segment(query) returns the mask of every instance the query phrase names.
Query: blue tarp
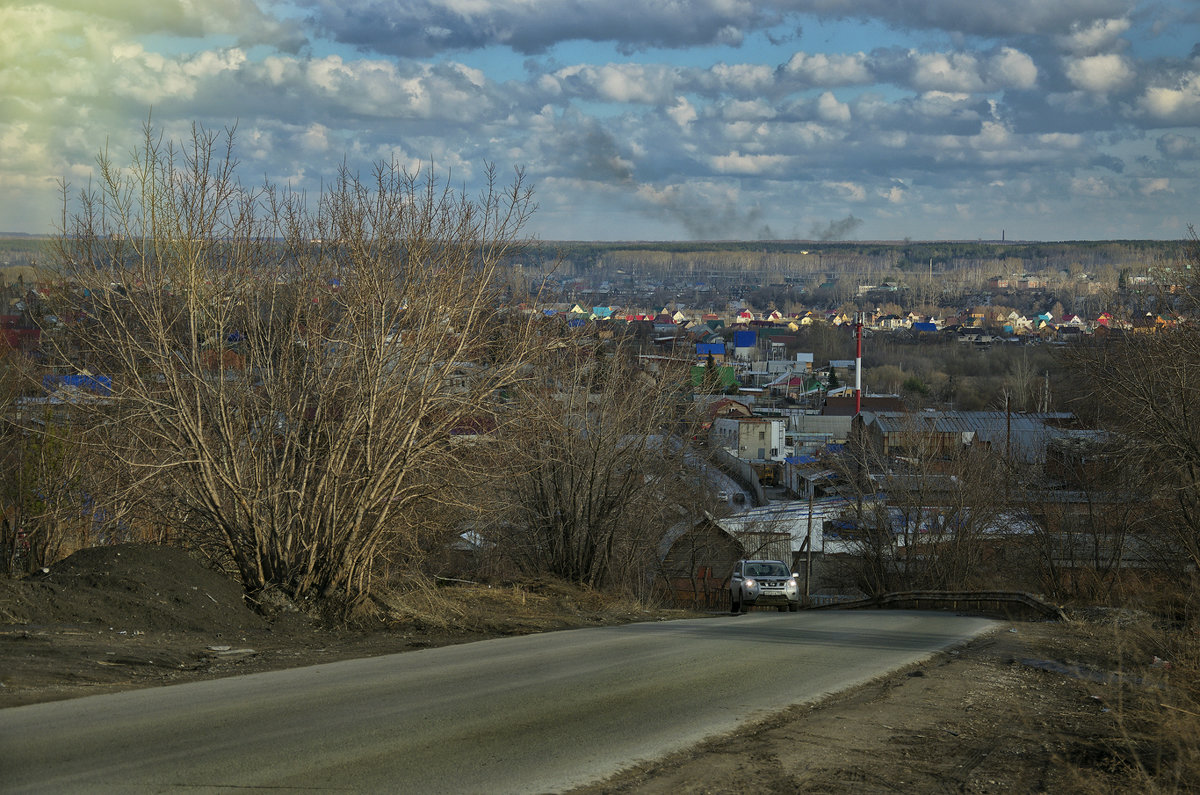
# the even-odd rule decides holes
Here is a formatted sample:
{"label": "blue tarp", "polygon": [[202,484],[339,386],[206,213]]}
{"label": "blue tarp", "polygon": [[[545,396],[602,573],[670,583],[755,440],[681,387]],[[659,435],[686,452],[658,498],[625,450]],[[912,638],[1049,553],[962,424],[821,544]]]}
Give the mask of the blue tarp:
{"label": "blue tarp", "polygon": [[43,388],[47,391],[53,391],[64,386],[91,391],[97,394],[108,396],[112,394],[112,383],[110,378],[106,376],[66,375],[44,375],[43,380]]}
{"label": "blue tarp", "polygon": [[804,455],[785,457],[785,463],[793,465],[801,465],[817,463],[819,459],[813,456]]}

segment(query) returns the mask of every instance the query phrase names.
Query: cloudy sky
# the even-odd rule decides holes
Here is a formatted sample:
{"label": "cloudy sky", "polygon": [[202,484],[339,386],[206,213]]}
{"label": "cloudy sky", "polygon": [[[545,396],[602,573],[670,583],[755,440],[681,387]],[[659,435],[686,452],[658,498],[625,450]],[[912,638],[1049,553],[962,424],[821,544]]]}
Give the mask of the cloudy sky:
{"label": "cloudy sky", "polygon": [[527,169],[540,205],[530,230],[543,239],[853,238],[862,239],[1037,239],[1178,238],[1200,215],[1200,2],[1191,0],[292,0],[5,0],[0,5],[0,231],[49,232],[56,214],[55,180],[85,184],[101,146],[121,154],[134,145],[147,114],[170,135],[184,135],[193,121],[217,128],[236,123],[242,179],[317,190],[343,160],[364,171],[379,158],[434,166],[458,185],[473,187],[486,162]]}

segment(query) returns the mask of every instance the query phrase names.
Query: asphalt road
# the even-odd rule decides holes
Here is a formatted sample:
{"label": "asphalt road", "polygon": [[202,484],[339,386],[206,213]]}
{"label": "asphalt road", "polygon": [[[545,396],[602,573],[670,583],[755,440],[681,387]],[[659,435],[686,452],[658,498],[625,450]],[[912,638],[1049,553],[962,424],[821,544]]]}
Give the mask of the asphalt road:
{"label": "asphalt road", "polygon": [[937,613],[815,611],[796,613],[763,613],[568,631],[494,640],[368,659],[0,710],[0,790],[70,792],[211,792],[254,787],[333,791],[489,793],[558,791],[602,778],[636,761],[658,757],[711,736],[735,732],[740,724],[873,678],[987,630],[992,621]]}

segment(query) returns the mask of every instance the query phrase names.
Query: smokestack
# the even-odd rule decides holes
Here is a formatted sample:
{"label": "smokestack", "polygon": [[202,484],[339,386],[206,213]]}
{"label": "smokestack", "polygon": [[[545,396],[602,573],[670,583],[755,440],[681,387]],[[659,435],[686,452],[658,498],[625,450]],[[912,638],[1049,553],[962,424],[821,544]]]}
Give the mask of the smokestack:
{"label": "smokestack", "polygon": [[861,413],[861,383],[862,361],[862,313],[856,313],[856,349],[855,382],[856,414]]}

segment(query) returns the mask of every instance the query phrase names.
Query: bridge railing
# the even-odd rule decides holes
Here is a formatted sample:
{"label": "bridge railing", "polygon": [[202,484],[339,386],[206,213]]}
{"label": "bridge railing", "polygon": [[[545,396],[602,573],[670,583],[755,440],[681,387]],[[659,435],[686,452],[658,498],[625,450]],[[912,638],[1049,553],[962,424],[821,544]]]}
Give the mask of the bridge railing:
{"label": "bridge railing", "polygon": [[871,608],[961,610],[971,610],[1002,613],[1008,615],[1018,612],[1031,612],[1055,620],[1065,620],[1066,616],[1061,608],[1028,593],[1009,591],[905,591],[888,593],[869,598],[850,601],[833,596],[823,603],[818,601],[822,597],[813,597],[810,609],[866,609]]}

